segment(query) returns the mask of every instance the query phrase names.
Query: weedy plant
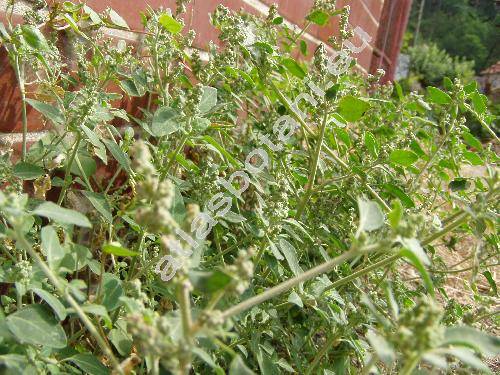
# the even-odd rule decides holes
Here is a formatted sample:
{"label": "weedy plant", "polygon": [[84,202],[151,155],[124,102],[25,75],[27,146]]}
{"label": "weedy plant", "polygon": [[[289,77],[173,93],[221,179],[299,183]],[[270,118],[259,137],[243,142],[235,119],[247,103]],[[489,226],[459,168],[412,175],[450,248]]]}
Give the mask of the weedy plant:
{"label": "weedy plant", "polygon": [[[7,146],[1,158],[0,226],[1,254],[0,364],[4,374],[119,374],[258,373],[345,374],[437,372],[448,373],[493,372],[481,359],[499,356],[499,339],[487,333],[499,321],[494,267],[498,264],[498,235],[496,231],[499,186],[493,120],[476,85],[445,79],[443,89],[429,87],[426,95],[404,94],[398,85],[378,85],[379,76],[357,74],[354,60],[345,59],[343,71],[332,69],[346,56],[347,46],[355,46],[348,7],[337,9],[334,1],[315,1],[301,32],[288,28],[274,5],[264,19],[217,6],[210,18],[221,39],[202,54],[192,46],[196,34],[181,21],[188,1],[177,0],[176,12],[149,9],[141,15],[143,31],[132,30],[112,8],[100,15],[84,4],[61,3],[49,9],[39,0],[35,9],[26,13],[24,25],[0,24],[1,41],[16,73],[22,97],[24,139],[20,160],[14,161]],[[466,241],[471,275],[462,285],[475,299],[468,305],[447,295],[445,287],[448,275],[462,272],[464,265],[448,265],[445,255]],[[308,54],[302,33],[312,24],[324,26],[331,17],[338,17],[341,33],[316,49],[309,64],[294,57]],[[41,113],[50,132],[27,148],[27,106]],[[493,138],[488,145],[480,143],[468,130],[465,115],[474,116]],[[138,35],[134,44],[107,37],[110,28]],[[167,283],[160,276],[170,276],[159,261],[167,256],[175,270]],[[260,147],[268,154],[267,166],[257,155],[245,163],[248,154]],[[402,271],[415,268],[419,277],[409,282]],[[122,97],[134,104],[129,112],[119,107]],[[466,177],[471,164],[479,177]],[[190,239],[178,233],[196,233]]]}

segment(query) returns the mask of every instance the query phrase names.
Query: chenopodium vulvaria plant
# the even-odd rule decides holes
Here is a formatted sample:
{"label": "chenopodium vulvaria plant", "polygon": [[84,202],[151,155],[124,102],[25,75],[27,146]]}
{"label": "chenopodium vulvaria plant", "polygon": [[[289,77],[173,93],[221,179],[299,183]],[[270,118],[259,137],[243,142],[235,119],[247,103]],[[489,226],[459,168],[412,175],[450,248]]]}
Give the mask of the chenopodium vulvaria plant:
{"label": "chenopodium vulvaria plant", "polygon": [[[143,30],[132,30],[112,8],[98,14],[85,4],[65,2],[48,9],[42,0],[26,13],[23,25],[0,24],[1,43],[18,78],[23,118],[23,139],[20,158],[13,158],[11,144],[1,144],[0,238],[0,364],[3,374],[84,374],[293,373],[316,374],[393,373],[409,374],[434,368],[444,372],[493,372],[486,362],[499,354],[499,340],[488,333],[498,322],[498,303],[494,268],[498,263],[497,209],[498,205],[497,134],[485,98],[474,83],[466,86],[446,79],[441,88],[429,87],[425,93],[403,93],[398,84],[379,85],[382,70],[375,75],[358,74],[355,59],[372,38],[359,27],[349,25],[349,7],[337,8],[334,1],[315,1],[300,31],[287,26],[275,5],[264,18],[217,7],[210,16],[220,38],[203,52],[192,46],[196,35],[183,21],[189,0],[178,0],[175,13],[167,9],[147,9],[141,16]],[[323,26],[337,16],[340,32],[311,52],[303,37],[310,25]],[[47,134],[27,148],[28,107],[40,113],[48,128]],[[473,297],[471,304],[449,295],[448,276],[466,271],[462,288]],[[473,117],[491,134],[489,142],[480,142],[466,126]],[[452,266],[445,257],[462,243],[465,260]],[[112,28],[138,37],[134,43],[108,37]],[[12,14],[13,2],[7,1],[6,15]],[[132,104],[120,109],[121,98]],[[411,269],[418,277],[408,280]]]}

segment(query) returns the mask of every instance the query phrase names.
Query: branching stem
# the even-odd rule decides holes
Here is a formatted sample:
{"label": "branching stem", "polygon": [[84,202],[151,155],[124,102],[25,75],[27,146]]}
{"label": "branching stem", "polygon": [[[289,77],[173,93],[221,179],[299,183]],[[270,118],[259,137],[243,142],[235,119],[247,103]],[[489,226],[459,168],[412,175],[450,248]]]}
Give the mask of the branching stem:
{"label": "branching stem", "polygon": [[95,339],[100,348],[110,361],[113,367],[119,374],[123,374],[120,364],[114,355],[111,349],[100,334],[95,326],[86,314],[81,308],[79,303],[65,289],[58,278],[41,258],[28,242],[20,231],[15,231],[16,240],[22,248],[24,248],[35,261],[53,285],[75,311],[78,316],[87,329]]}

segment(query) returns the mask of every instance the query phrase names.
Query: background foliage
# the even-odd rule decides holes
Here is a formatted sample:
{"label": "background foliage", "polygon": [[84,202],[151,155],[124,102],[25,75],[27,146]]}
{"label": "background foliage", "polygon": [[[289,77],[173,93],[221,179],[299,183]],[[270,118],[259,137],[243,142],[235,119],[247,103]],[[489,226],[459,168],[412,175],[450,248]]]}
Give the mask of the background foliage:
{"label": "background foliage", "polygon": [[[16,72],[24,110],[29,105],[41,114],[51,131],[28,149],[26,141],[27,117],[23,119],[25,136],[20,160],[12,160],[12,149],[2,150],[0,206],[1,267],[0,370],[8,374],[169,374],[207,373],[252,374],[302,373],[307,374],[410,373],[432,369],[445,372],[493,372],[484,361],[499,355],[497,295],[494,267],[498,266],[498,157],[493,147],[499,142],[491,127],[495,119],[487,110],[487,101],[474,84],[445,79],[442,87],[405,95],[399,84],[379,86],[380,76],[359,76],[350,60],[345,72],[333,74],[325,45],[318,47],[310,64],[294,58],[303,48],[301,34],[288,29],[274,6],[265,19],[233,12],[220,5],[210,18],[220,32],[220,46],[211,43],[204,61],[192,44],[195,35],[180,20],[187,1],[178,1],[176,12],[148,9],[141,17],[145,28],[137,45],[106,38],[104,28],[129,30],[127,23],[111,9],[99,14],[83,4],[63,3],[45,13],[28,11],[25,25],[0,25],[1,41]],[[349,8],[336,9],[331,1],[316,1],[305,23],[323,25],[331,17],[339,17],[340,35],[329,40],[330,48],[345,51],[344,41],[353,36],[348,24]],[[206,228],[196,218],[200,211],[213,214],[217,221],[190,257],[184,257],[171,247],[175,231]],[[470,304],[446,293],[447,278],[465,270],[471,274],[461,287],[474,297]],[[250,174],[249,186],[239,198],[232,195],[219,183],[241,169]],[[154,266],[167,253],[183,264],[169,283],[161,280]],[[265,147],[270,163],[260,174],[252,171],[243,161],[257,147]],[[468,115],[476,120],[494,140],[486,146],[468,131]],[[447,263],[446,256],[465,243],[467,265]],[[217,193],[232,204],[231,212],[218,216],[211,199]],[[69,57],[57,47],[61,31],[72,42]],[[121,98],[138,100],[129,112],[118,107]],[[288,124],[298,123],[295,132],[285,129],[283,114]],[[310,98],[293,105],[299,94],[308,94]],[[242,181],[234,178],[231,187],[240,189]],[[178,244],[187,252],[188,242]],[[470,167],[480,172],[470,176]]]}

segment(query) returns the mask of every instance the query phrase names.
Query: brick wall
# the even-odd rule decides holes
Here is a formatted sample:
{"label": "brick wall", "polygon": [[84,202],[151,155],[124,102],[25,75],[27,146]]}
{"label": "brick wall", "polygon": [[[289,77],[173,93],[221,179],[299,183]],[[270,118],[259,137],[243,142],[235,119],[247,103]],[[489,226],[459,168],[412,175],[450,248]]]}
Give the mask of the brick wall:
{"label": "brick wall", "polygon": [[[351,8],[350,25],[359,26],[372,37],[372,42],[361,54],[357,55],[359,68],[365,72],[373,72],[379,68],[384,68],[388,73],[384,80],[391,80],[394,75],[396,63],[412,0],[337,0],[338,8],[348,4]],[[217,39],[217,31],[210,25],[209,15],[219,3],[233,9],[243,9],[254,14],[266,14],[270,5],[277,3],[279,7],[279,12],[289,24],[301,26],[314,1],[310,0],[193,0],[186,14],[185,24],[197,31],[196,46],[202,49],[206,47],[209,41]],[[7,135],[17,143],[21,138],[21,120],[20,97],[13,71],[9,64],[5,51],[0,47],[0,140]],[[124,18],[132,29],[141,29],[138,13],[148,6],[154,7],[175,8],[175,0],[87,0],[86,3],[96,11],[101,11],[110,6]],[[338,25],[334,17],[327,26],[321,28],[313,25],[303,37],[308,44],[308,48],[312,52],[316,45],[338,31]],[[37,139],[44,131],[43,126],[38,113],[28,107],[28,120],[31,141]],[[135,33],[112,30],[113,35],[131,40],[137,38]],[[0,0],[0,9],[5,9],[6,0]],[[0,11],[0,22],[4,21],[5,15]],[[22,21],[20,15],[13,17],[18,22]],[[22,8],[15,12],[22,14]],[[48,0],[53,3],[57,0]]]}

